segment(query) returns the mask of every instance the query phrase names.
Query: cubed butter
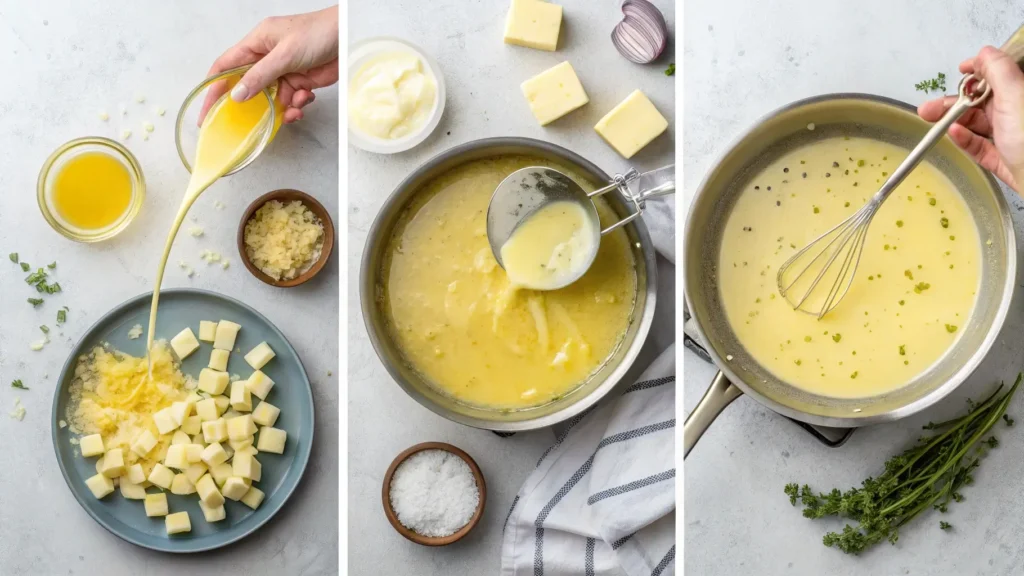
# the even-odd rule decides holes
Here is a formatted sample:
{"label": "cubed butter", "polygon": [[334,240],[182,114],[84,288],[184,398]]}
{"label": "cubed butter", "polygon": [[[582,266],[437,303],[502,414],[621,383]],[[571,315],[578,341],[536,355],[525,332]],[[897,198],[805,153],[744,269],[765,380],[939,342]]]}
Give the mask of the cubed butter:
{"label": "cubed butter", "polygon": [[257,369],[245,382],[246,386],[252,394],[264,401],[274,385],[274,381],[261,371]]}
{"label": "cubed butter", "polygon": [[176,430],[172,436],[171,441],[171,445],[184,444],[190,444],[191,440],[190,436],[182,430]]}
{"label": "cubed butter", "polygon": [[250,488],[250,485],[244,482],[242,478],[235,476],[230,476],[225,482],[222,491],[224,497],[238,502]]}
{"label": "cubed butter", "polygon": [[148,517],[153,517],[166,516],[168,513],[168,504],[166,494],[162,492],[158,493],[152,494],[146,494],[144,502],[145,512]]}
{"label": "cubed butter", "polygon": [[203,434],[199,433],[192,437],[192,443],[200,446],[205,447],[207,443]]}
{"label": "cubed butter", "polygon": [[230,394],[231,408],[239,412],[252,412],[252,403],[251,394],[244,381],[236,381],[231,384],[231,392]]}
{"label": "cubed butter", "polygon": [[86,482],[88,488],[97,499],[101,499],[110,494],[114,491],[114,485],[112,479],[102,474],[97,474],[87,479]]}
{"label": "cubed butter", "polygon": [[244,357],[245,360],[253,369],[258,370],[262,369],[269,361],[275,357],[275,353],[265,340],[248,352]]}
{"label": "cubed butter", "polygon": [[218,412],[218,414],[223,415],[230,406],[230,400],[227,396],[221,395],[217,395],[212,398],[215,402]]}
{"label": "cubed butter", "polygon": [[122,476],[126,471],[126,466],[124,461],[122,448],[107,450],[103,457],[102,474],[109,478],[116,478]]}
{"label": "cubed butter", "polygon": [[187,511],[183,511],[167,515],[165,518],[166,533],[170,535],[173,534],[189,532],[191,528],[190,520]]}
{"label": "cubed butter", "polygon": [[209,507],[201,501],[199,503],[200,508],[203,513],[206,522],[211,523],[221,521],[226,518],[226,512],[223,504],[215,507]]}
{"label": "cubed butter", "polygon": [[225,462],[210,468],[210,473],[218,486],[222,486],[232,474],[233,470],[231,464]]}
{"label": "cubed butter", "polygon": [[196,409],[197,417],[203,422],[207,422],[215,420],[219,417],[219,412],[216,405],[216,401],[212,398],[207,398],[196,403]]}
{"label": "cubed butter", "polygon": [[262,502],[265,495],[262,491],[255,487],[250,487],[241,499],[241,502],[254,510],[257,509]]}
{"label": "cubed butter", "polygon": [[171,346],[179,358],[183,360],[199,348],[199,342],[196,338],[191,328],[187,327],[173,337],[170,342]]}
{"label": "cubed butter", "polygon": [[125,499],[138,500],[144,500],[146,496],[145,489],[140,484],[129,482],[126,478],[122,477],[119,481],[118,487],[121,494]]}
{"label": "cubed butter", "polygon": [[199,480],[208,473],[208,467],[205,463],[200,461],[189,466],[185,471],[186,478],[195,485],[197,485]]}
{"label": "cubed butter", "polygon": [[184,470],[188,468],[189,464],[186,451],[186,444],[172,444],[167,449],[163,463],[166,467],[180,470]]}
{"label": "cubed butter", "polygon": [[102,455],[105,451],[101,434],[93,434],[80,438],[79,442],[79,446],[82,456],[89,457]]}
{"label": "cubed butter", "polygon": [[169,407],[153,413],[153,419],[158,431],[161,435],[170,433],[178,428],[179,424],[175,422]]}
{"label": "cubed butter", "polygon": [[191,415],[194,407],[194,403],[187,401],[179,401],[177,402],[173,402],[169,409],[171,418],[179,428],[186,418]]}
{"label": "cubed butter", "polygon": [[183,422],[180,428],[181,431],[190,436],[192,436],[201,433],[201,427],[202,419],[198,414],[196,415],[188,416]]}
{"label": "cubed butter", "polygon": [[607,114],[595,125],[595,129],[601,137],[621,155],[625,158],[630,158],[667,129],[669,124],[643,92],[637,89]]}
{"label": "cubed butter", "polygon": [[151,433],[148,429],[144,429],[134,441],[132,442],[131,447],[132,452],[141,457],[145,457],[157,445],[158,441],[157,437]]}
{"label": "cubed butter", "polygon": [[212,349],[208,367],[214,370],[222,371],[226,371],[230,354],[228,350]]}
{"label": "cubed butter", "polygon": [[257,433],[257,428],[254,423],[251,415],[247,414],[246,415],[238,416],[227,420],[227,431],[229,440],[242,441]]}
{"label": "cubed butter", "polygon": [[232,475],[250,480],[254,480],[254,475],[259,464],[255,457],[247,453],[236,453],[232,461]]}
{"label": "cubed butter", "polygon": [[217,349],[230,351],[234,349],[236,337],[241,327],[239,324],[225,320],[218,321],[215,331],[215,336],[213,346]]}
{"label": "cubed butter", "polygon": [[280,409],[269,403],[264,401],[259,403],[253,411],[252,416],[254,423],[260,426],[273,426],[276,422],[280,413]]}
{"label": "cubed butter", "polygon": [[185,451],[186,459],[190,465],[202,462],[201,461],[201,455],[206,446],[202,445],[189,443],[185,445]]}
{"label": "cubed butter", "polygon": [[214,370],[209,368],[203,368],[200,373],[198,384],[199,389],[211,395],[218,395],[222,394],[229,384],[230,377],[226,372]]}
{"label": "cubed butter", "polygon": [[229,458],[227,453],[219,442],[213,442],[203,449],[201,456],[203,462],[212,467],[224,462]]}
{"label": "cubed butter", "polygon": [[223,505],[224,499],[214,478],[209,474],[204,474],[196,484],[196,489],[202,503],[210,507],[214,507]]}
{"label": "cubed butter", "polygon": [[199,331],[199,340],[205,342],[214,343],[216,336],[217,322],[209,321],[201,321]]}
{"label": "cubed butter", "polygon": [[170,491],[174,494],[179,495],[188,495],[196,492],[195,487],[184,473],[176,474],[173,479]]}
{"label": "cubed butter", "polygon": [[257,444],[257,449],[261,452],[268,452],[278,454],[283,454],[287,435],[286,431],[267,426],[260,428]]}
{"label": "cubed butter", "polygon": [[156,463],[147,480],[154,485],[164,489],[170,489],[174,479],[175,473],[161,463]]}
{"label": "cubed butter", "polygon": [[539,0],[512,0],[506,21],[504,36],[504,43],[549,51],[556,51],[562,15],[562,6]]}
{"label": "cubed butter", "polygon": [[553,67],[522,83],[521,88],[536,119],[543,126],[588,103],[589,99],[573,68],[570,63],[566,61]]}
{"label": "cubed butter", "polygon": [[122,479],[122,483],[126,480],[130,483],[142,485],[146,480],[146,476],[143,468],[141,464],[135,464],[127,467],[126,473]]}
{"label": "cubed butter", "polygon": [[228,440],[228,432],[227,423],[224,418],[217,418],[216,420],[205,422],[202,425],[204,439],[207,444],[222,442]]}

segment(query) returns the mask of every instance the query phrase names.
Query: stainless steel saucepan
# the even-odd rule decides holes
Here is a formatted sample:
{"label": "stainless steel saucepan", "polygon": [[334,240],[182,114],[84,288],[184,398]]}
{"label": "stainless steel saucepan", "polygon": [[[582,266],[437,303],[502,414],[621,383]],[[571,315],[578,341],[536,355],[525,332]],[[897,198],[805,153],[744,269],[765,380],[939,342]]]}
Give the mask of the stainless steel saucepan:
{"label": "stainless steel saucepan", "polygon": [[952,350],[902,388],[877,396],[855,399],[833,398],[806,392],[774,376],[747,353],[729,325],[722,305],[716,272],[723,232],[729,213],[751,177],[784,153],[819,140],[839,136],[864,137],[895,144],[908,150],[924,136],[930,125],[919,119],[913,106],[883,97],[857,94],[833,94],[798,101],[768,115],[731,147],[705,178],[689,209],[685,232],[685,296],[699,336],[720,371],[684,424],[684,455],[688,453],[720,412],[732,401],[744,393],[778,413],[809,424],[828,427],[851,428],[899,419],[925,409],[950,393],[974,371],[990,349],[1008,313],[1016,277],[1016,240],[1006,200],[995,180],[946,137],[925,157],[953,182],[966,201],[983,241],[980,284],[974,312]]}
{"label": "stainless steel saucepan", "polygon": [[[382,207],[370,230],[363,252],[360,274],[360,302],[365,325],[374,349],[392,377],[413,399],[439,415],[459,423],[495,431],[522,431],[550,426],[571,418],[596,403],[623,380],[639,353],[653,321],[657,281],[656,251],[642,219],[634,219],[624,228],[633,251],[637,281],[637,294],[632,316],[622,342],[605,365],[573,391],[556,401],[534,408],[511,411],[489,409],[458,402],[431,386],[409,366],[388,331],[386,316],[381,308],[383,295],[382,266],[395,225],[405,209],[426,183],[457,166],[471,161],[499,156],[522,155],[550,161],[569,168],[590,180],[596,187],[611,180],[610,176],[582,157],[557,145],[529,138],[509,137],[477,140],[451,148],[428,161],[401,182]],[[628,218],[636,207],[621,194],[605,194],[604,199],[620,218]]]}

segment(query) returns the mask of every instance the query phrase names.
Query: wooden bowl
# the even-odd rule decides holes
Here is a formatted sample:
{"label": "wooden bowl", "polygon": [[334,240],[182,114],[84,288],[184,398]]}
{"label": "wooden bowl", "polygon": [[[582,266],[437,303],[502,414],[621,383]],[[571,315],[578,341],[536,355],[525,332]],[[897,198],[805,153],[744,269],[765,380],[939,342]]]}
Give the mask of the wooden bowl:
{"label": "wooden bowl", "polygon": [[[467,453],[456,447],[446,443],[436,442],[425,442],[408,448],[397,456],[388,468],[383,481],[382,498],[385,513],[392,526],[403,536],[410,541],[426,546],[444,546],[460,540],[476,526],[484,512],[486,497],[486,486],[484,478],[477,464]],[[461,458],[467,463],[473,474],[479,491],[479,501],[477,509],[467,524],[453,534],[442,537],[431,537],[420,535],[401,524],[391,504],[390,497],[391,484],[395,471],[399,465],[412,455],[419,452],[434,449],[446,451]]]}
{"label": "wooden bowl", "polygon": [[[303,192],[292,189],[279,189],[264,194],[251,203],[245,211],[240,222],[237,235],[238,248],[241,259],[248,270],[257,278],[267,284],[284,288],[297,286],[305,283],[317,275],[329,259],[334,246],[335,231],[333,222],[324,206],[313,197]],[[271,200],[287,203],[297,200],[301,202],[313,212],[323,225],[324,233],[322,248],[319,258],[309,269],[292,279],[276,280],[266,274],[252,263],[247,255],[245,247],[245,227],[258,209]]]}

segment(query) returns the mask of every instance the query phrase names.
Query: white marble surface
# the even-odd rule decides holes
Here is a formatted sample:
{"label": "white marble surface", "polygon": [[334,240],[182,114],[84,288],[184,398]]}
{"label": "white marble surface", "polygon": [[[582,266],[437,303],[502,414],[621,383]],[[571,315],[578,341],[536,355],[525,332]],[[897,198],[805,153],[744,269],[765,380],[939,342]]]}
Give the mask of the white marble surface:
{"label": "white marble surface", "polygon": [[[965,502],[952,506],[945,516],[930,511],[902,530],[896,548],[884,543],[858,559],[821,545],[823,533],[843,527],[839,522],[805,520],[782,493],[786,482],[806,482],[819,489],[853,486],[879,471],[885,459],[919,435],[921,424],[964,410],[966,397],[981,397],[1000,379],[1011,381],[1022,366],[1019,333],[1024,324],[1018,300],[1001,337],[980,370],[940,405],[906,421],[859,430],[842,448],[828,449],[790,422],[743,396],[722,413],[687,459],[685,475],[685,572],[704,575],[762,574],[767,575],[998,575],[1021,574],[1023,518],[1019,492],[1024,463],[1017,455],[1024,443],[1020,427],[995,429],[1003,444],[982,465],[974,485],[964,490]],[[879,94],[918,104],[926,97],[913,89],[915,83],[944,71],[951,90],[959,76],[955,67],[986,43],[1000,45],[1024,17],[1024,7],[1008,0],[917,2],[870,0],[851,4],[795,0],[773,2],[723,1],[687,3],[685,17],[685,190],[694,192],[711,164],[743,129],[774,108],[800,98],[829,92],[852,91]],[[688,349],[685,354],[684,387],[687,411],[696,404],[715,372]],[[1007,192],[1020,239],[1024,206],[1015,194]],[[1016,397],[1009,413],[1024,414],[1024,398]],[[954,529],[946,534],[937,527],[940,519],[953,523]]]}
{"label": "white marble surface", "polygon": [[[393,382],[369,345],[358,305],[358,266],[367,231],[381,204],[403,177],[433,155],[462,142],[492,136],[526,136],[551,141],[578,152],[610,172],[623,171],[628,164],[598,137],[592,128],[599,118],[635,88],[642,88],[671,122],[675,119],[673,81],[662,73],[669,60],[647,67],[634,66],[616,53],[608,35],[620,17],[615,2],[599,6],[582,0],[562,1],[565,12],[559,50],[551,53],[504,45],[501,40],[508,1],[473,2],[442,0],[425,7],[421,2],[390,0],[349,4],[349,42],[377,35],[395,35],[417,44],[439,62],[448,84],[447,107],[439,128],[423,145],[400,155],[380,156],[349,148],[348,200],[349,204],[349,425],[349,569],[354,574],[376,573],[402,575],[494,574],[498,571],[502,525],[510,503],[542,451],[552,442],[552,433],[545,430],[504,438],[449,422],[418,405]],[[412,444],[430,440],[447,441],[469,452],[480,465],[488,483],[487,510],[481,523],[465,540],[443,549],[428,549],[406,541],[387,523],[380,500],[382,476],[395,455]],[[518,87],[523,80],[565,59],[573,64],[590,98],[590,104],[543,129],[536,124]],[[674,268],[663,259],[659,271],[659,320],[644,355],[649,359],[673,340]],[[633,158],[636,167],[650,169],[673,162],[673,138],[670,132]],[[657,0],[670,22],[674,19],[672,3]]]}
{"label": "white marble surface", "polygon": [[[323,90],[301,125],[283,129],[270,150],[247,170],[215,185],[192,209],[207,234],[198,240],[184,233],[178,240],[171,261],[186,260],[198,270],[190,281],[172,263],[164,286],[194,286],[237,296],[270,318],[298,349],[313,384],[317,423],[313,452],[305,477],[284,511],[248,539],[215,552],[185,556],[166,555],[135,547],[110,534],[86,514],[66,487],[54,457],[49,429],[54,386],[71,345],[105,312],[130,297],[150,290],[156,261],[188,176],[174,152],[173,118],[186,93],[203,78],[213,59],[265,16],[323,7],[324,0],[230,2],[119,3],[65,0],[0,3],[0,65],[5,78],[0,97],[0,215],[0,373],[0,573],[12,575],[139,575],[182,574],[317,575],[337,572],[338,325],[338,257],[315,282],[287,292],[261,284],[244,269],[237,255],[235,236],[241,210],[259,194],[276,188],[294,187],[316,195],[337,218],[337,89]],[[118,239],[95,245],[75,244],[51,230],[40,215],[35,200],[36,176],[45,158],[61,143],[84,134],[117,137],[124,126],[135,132],[127,144],[142,164],[149,192],[139,218]],[[14,250],[34,265],[58,261],[56,276],[65,291],[35,310],[25,302],[31,294],[21,271],[6,259]],[[69,305],[68,321],[42,352],[31,352],[27,343],[40,337],[39,324],[54,326],[58,306]],[[229,270],[206,266],[198,260],[201,249],[219,250],[233,261]],[[18,395],[28,411],[23,422],[6,415]],[[157,125],[148,142],[141,140],[144,119]],[[11,390],[10,381],[21,378],[30,391]],[[156,104],[168,109],[162,118],[151,111]],[[112,116],[107,124],[97,118],[102,109]],[[135,94],[146,95],[145,106],[134,103]],[[120,117],[118,104],[127,104],[128,116]],[[227,204],[224,210],[213,209],[215,199]]]}

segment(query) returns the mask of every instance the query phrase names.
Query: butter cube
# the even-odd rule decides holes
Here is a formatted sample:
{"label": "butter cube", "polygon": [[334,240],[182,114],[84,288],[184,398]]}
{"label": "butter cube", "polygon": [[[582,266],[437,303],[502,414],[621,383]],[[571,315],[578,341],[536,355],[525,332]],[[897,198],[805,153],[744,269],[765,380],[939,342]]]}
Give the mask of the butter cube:
{"label": "butter cube", "polygon": [[162,464],[156,463],[147,480],[152,484],[164,489],[170,489],[175,475],[174,472]]}
{"label": "butter cube", "polygon": [[226,512],[223,504],[212,508],[200,501],[199,504],[200,508],[204,515],[206,522],[211,523],[221,521],[226,518]]}
{"label": "butter cube", "polygon": [[114,487],[112,479],[102,474],[97,474],[87,479],[86,484],[96,499],[101,499],[110,494],[114,491]]}
{"label": "butter cube", "polygon": [[217,325],[217,322],[209,321],[201,321],[199,331],[199,340],[205,342],[213,343],[215,341]]}
{"label": "butter cube", "polygon": [[146,514],[149,517],[167,516],[168,512],[168,506],[166,494],[162,492],[158,493],[145,495],[144,505]]}
{"label": "butter cube", "polygon": [[167,467],[179,470],[184,470],[188,468],[189,464],[187,457],[185,444],[173,444],[168,447],[163,464]]}
{"label": "butter cube", "polygon": [[614,108],[595,125],[595,131],[624,158],[630,158],[667,129],[668,123],[648,98],[639,89],[634,91],[624,100]]}
{"label": "butter cube", "polygon": [[170,341],[171,346],[179,358],[183,360],[199,348],[199,343],[190,327],[186,327],[174,337]]}
{"label": "butter cube", "polygon": [[274,381],[261,371],[257,369],[245,382],[246,388],[254,395],[264,401],[274,385]]}
{"label": "butter cube", "polygon": [[237,441],[241,441],[245,440],[256,433],[257,429],[250,414],[236,417],[227,420],[227,431],[229,439]]}
{"label": "butter cube", "polygon": [[228,439],[228,430],[226,421],[221,417],[215,420],[203,423],[202,427],[204,439],[207,444],[222,442]]}
{"label": "butter cube", "polygon": [[236,458],[238,454],[250,454],[254,456],[260,452],[254,446],[250,445],[237,450],[236,450],[235,454]]}
{"label": "butter cube", "polygon": [[218,414],[223,415],[226,411],[230,405],[230,400],[227,396],[219,395],[212,398],[215,402],[218,412]]}
{"label": "butter cube", "polygon": [[226,350],[212,349],[208,367],[214,370],[222,371],[226,371],[230,354],[230,352]]}
{"label": "butter cube", "polygon": [[286,431],[266,426],[260,429],[257,445],[257,449],[261,452],[268,452],[278,454],[283,454],[287,435]]}
{"label": "butter cube", "polygon": [[247,453],[236,453],[232,461],[232,475],[250,480],[254,480],[253,475],[260,475],[254,471],[260,466],[255,457]]}
{"label": "butter cube", "polygon": [[132,443],[130,449],[137,455],[144,458],[156,445],[158,443],[158,439],[148,429],[144,429],[136,439]]}
{"label": "butter cube", "polygon": [[171,441],[171,445],[184,444],[190,444],[191,440],[190,436],[186,433],[180,430],[174,432]]}
{"label": "butter cube", "polygon": [[201,456],[202,461],[211,467],[224,462],[228,460],[228,455],[219,442],[213,442],[203,449]]}
{"label": "butter cube", "polygon": [[254,510],[257,509],[263,500],[265,495],[262,491],[254,487],[250,487],[249,489],[241,499],[243,503]]}
{"label": "butter cube", "polygon": [[141,464],[135,464],[128,467],[124,476],[121,481],[123,483],[126,481],[133,484],[142,484],[146,482],[146,477]]}
{"label": "butter cube", "polygon": [[566,61],[553,67],[522,83],[521,88],[536,119],[543,126],[588,103],[589,99],[573,68],[570,63]]}
{"label": "butter cube", "polygon": [[192,436],[201,433],[201,428],[202,418],[198,415],[193,415],[185,418],[180,428],[180,431],[190,436]]}
{"label": "butter cube", "polygon": [[118,487],[122,496],[126,499],[137,500],[144,500],[146,496],[145,490],[140,484],[129,482],[126,478],[122,477],[119,482]]}
{"label": "butter cube", "polygon": [[189,466],[185,471],[186,476],[198,489],[198,482],[208,471],[208,467],[205,463],[200,461]]}
{"label": "butter cube", "polygon": [[126,471],[126,467],[124,462],[122,449],[116,448],[117,449],[108,450],[103,457],[102,474],[109,478],[114,478],[122,476]]}
{"label": "butter cube", "polygon": [[225,481],[222,492],[224,497],[236,501],[240,500],[250,488],[250,486],[244,482],[242,478],[234,476],[231,476]]}
{"label": "butter cube", "polygon": [[207,443],[203,434],[199,433],[192,437],[192,443],[200,446],[205,447]]}
{"label": "butter cube", "polygon": [[512,0],[511,6],[508,13],[504,34],[504,43],[549,51],[556,51],[562,15],[562,6],[538,0]]}
{"label": "butter cube", "polygon": [[278,418],[280,413],[280,409],[266,401],[259,403],[252,413],[252,418],[254,423],[260,426],[273,426]]}
{"label": "butter cube", "polygon": [[169,409],[171,418],[179,428],[186,418],[191,415],[194,405],[192,402],[186,401],[173,402]]}
{"label": "butter cube", "polygon": [[178,495],[187,495],[195,493],[195,487],[184,473],[180,473],[175,475],[172,481],[171,490],[172,493]]}
{"label": "butter cube", "polygon": [[186,398],[186,401],[190,402],[194,405],[206,397],[199,395],[196,391],[191,391]]}
{"label": "butter cube", "polygon": [[169,407],[158,411],[153,414],[153,419],[158,431],[161,435],[170,433],[179,427],[179,423],[175,423]]}
{"label": "butter cube", "polygon": [[231,464],[225,462],[217,465],[210,468],[210,473],[218,486],[223,486],[227,479],[232,475],[233,469]]}
{"label": "butter cube", "polygon": [[209,474],[204,474],[196,484],[196,489],[202,503],[210,507],[215,507],[223,505],[224,499],[213,477]]}
{"label": "butter cube", "polygon": [[190,520],[187,512],[183,511],[167,515],[165,518],[165,522],[166,530],[168,535],[187,532],[191,530]]}
{"label": "butter cube", "polygon": [[238,412],[252,412],[252,405],[251,394],[244,381],[237,381],[231,384],[231,393],[230,395],[231,407]]}
{"label": "butter cube", "polygon": [[244,356],[245,361],[255,370],[259,370],[267,364],[270,360],[274,358],[276,354],[265,341],[259,344]]}
{"label": "butter cube", "polygon": [[215,349],[225,350],[230,351],[234,349],[236,337],[241,327],[239,324],[225,320],[220,320],[217,325],[215,332],[215,336],[213,345]]}
{"label": "butter cube", "polygon": [[214,370],[209,368],[203,368],[200,373],[198,384],[199,389],[211,395],[217,395],[222,394],[229,384],[230,377],[226,372]]}
{"label": "butter cube", "polygon": [[201,456],[202,452],[205,448],[205,446],[197,444],[190,444],[185,445],[185,452],[186,458],[190,465],[202,462],[201,461]]}
{"label": "butter cube", "polygon": [[200,401],[196,405],[196,412],[199,419],[203,422],[207,422],[215,420],[219,417],[219,412],[216,405],[216,401],[212,398],[208,398]]}
{"label": "butter cube", "polygon": [[93,434],[80,438],[79,445],[82,456],[89,457],[102,455],[105,451],[101,434]]}

